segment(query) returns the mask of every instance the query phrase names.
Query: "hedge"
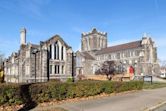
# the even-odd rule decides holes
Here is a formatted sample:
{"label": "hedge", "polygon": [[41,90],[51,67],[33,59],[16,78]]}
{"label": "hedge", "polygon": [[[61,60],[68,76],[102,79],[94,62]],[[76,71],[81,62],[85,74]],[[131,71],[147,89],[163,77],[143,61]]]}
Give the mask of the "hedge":
{"label": "hedge", "polygon": [[0,105],[5,104],[10,104],[8,105],[15,104],[22,104],[26,103],[30,101],[33,101],[37,103],[48,101],[50,101],[53,99],[60,100],[69,99],[67,98],[85,97],[97,95],[103,93],[109,94],[112,93],[117,93],[125,91],[134,90],[138,90],[142,89],[143,85],[143,82],[139,81],[121,82],[101,81],[91,81],[85,80],[87,81],[79,81],[75,83],[71,83],[65,82],[67,83],[55,82],[40,83],[32,84],[0,84]]}
{"label": "hedge", "polygon": [[11,85],[7,84],[0,84],[0,105],[7,103],[10,105],[11,104],[22,104],[23,102],[21,98],[21,94],[19,93],[21,92],[20,89],[22,88],[18,88],[21,86],[14,84],[9,84]]}

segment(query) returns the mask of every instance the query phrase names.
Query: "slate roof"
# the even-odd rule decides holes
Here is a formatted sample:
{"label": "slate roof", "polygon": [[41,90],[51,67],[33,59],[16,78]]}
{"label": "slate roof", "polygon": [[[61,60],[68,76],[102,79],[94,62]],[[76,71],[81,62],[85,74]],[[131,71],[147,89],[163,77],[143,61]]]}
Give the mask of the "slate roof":
{"label": "slate roof", "polygon": [[33,48],[37,48],[41,45],[34,44],[31,44],[31,45]]}
{"label": "slate roof", "polygon": [[141,43],[143,41],[140,40],[138,41],[136,41],[128,43],[118,45],[105,48],[102,49],[96,52],[96,55],[107,54],[107,53],[111,53],[123,50],[131,49],[141,47],[142,46]]}
{"label": "slate roof", "polygon": [[96,59],[87,52],[82,52],[82,55],[86,58],[84,59],[94,60]]}

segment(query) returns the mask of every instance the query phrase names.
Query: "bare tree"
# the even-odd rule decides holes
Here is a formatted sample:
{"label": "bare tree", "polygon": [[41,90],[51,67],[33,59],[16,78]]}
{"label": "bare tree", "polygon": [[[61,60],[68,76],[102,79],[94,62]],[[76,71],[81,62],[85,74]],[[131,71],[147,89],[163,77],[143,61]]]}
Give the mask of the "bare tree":
{"label": "bare tree", "polygon": [[166,60],[162,60],[164,61],[160,61],[161,68],[162,67],[166,67]]}
{"label": "bare tree", "polygon": [[96,71],[96,74],[99,75],[99,74],[106,75],[109,81],[110,80],[111,80],[113,76],[115,73],[116,69],[116,65],[114,61],[106,61],[102,64],[101,68]]}

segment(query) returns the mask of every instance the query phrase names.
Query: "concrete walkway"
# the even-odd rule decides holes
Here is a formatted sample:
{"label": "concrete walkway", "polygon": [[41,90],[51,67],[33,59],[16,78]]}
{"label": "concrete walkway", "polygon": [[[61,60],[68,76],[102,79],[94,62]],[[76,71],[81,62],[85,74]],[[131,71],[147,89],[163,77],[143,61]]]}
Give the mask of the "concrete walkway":
{"label": "concrete walkway", "polygon": [[[92,100],[87,100],[81,101],[74,103],[64,103],[60,105],[52,106],[50,106],[42,108],[42,110],[53,109],[56,107],[62,107],[70,111],[143,111],[149,107],[156,105],[164,101],[166,101],[166,88],[159,88],[161,89],[145,90],[136,92],[125,94],[115,96],[107,97],[100,98]],[[36,108],[32,110],[37,111],[41,109],[37,107],[38,108]]]}

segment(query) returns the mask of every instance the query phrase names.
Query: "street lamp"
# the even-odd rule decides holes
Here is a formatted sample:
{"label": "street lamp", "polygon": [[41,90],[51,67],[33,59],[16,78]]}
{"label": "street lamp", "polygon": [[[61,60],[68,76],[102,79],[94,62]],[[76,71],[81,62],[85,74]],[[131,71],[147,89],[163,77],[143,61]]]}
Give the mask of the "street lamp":
{"label": "street lamp", "polygon": [[32,49],[32,54],[34,54],[35,56],[35,82],[36,84],[36,54],[40,51],[38,49],[34,49],[33,51]]}
{"label": "street lamp", "polygon": [[72,82],[75,82],[75,76],[74,78],[75,74],[75,58],[76,56],[74,52],[72,52]]}

